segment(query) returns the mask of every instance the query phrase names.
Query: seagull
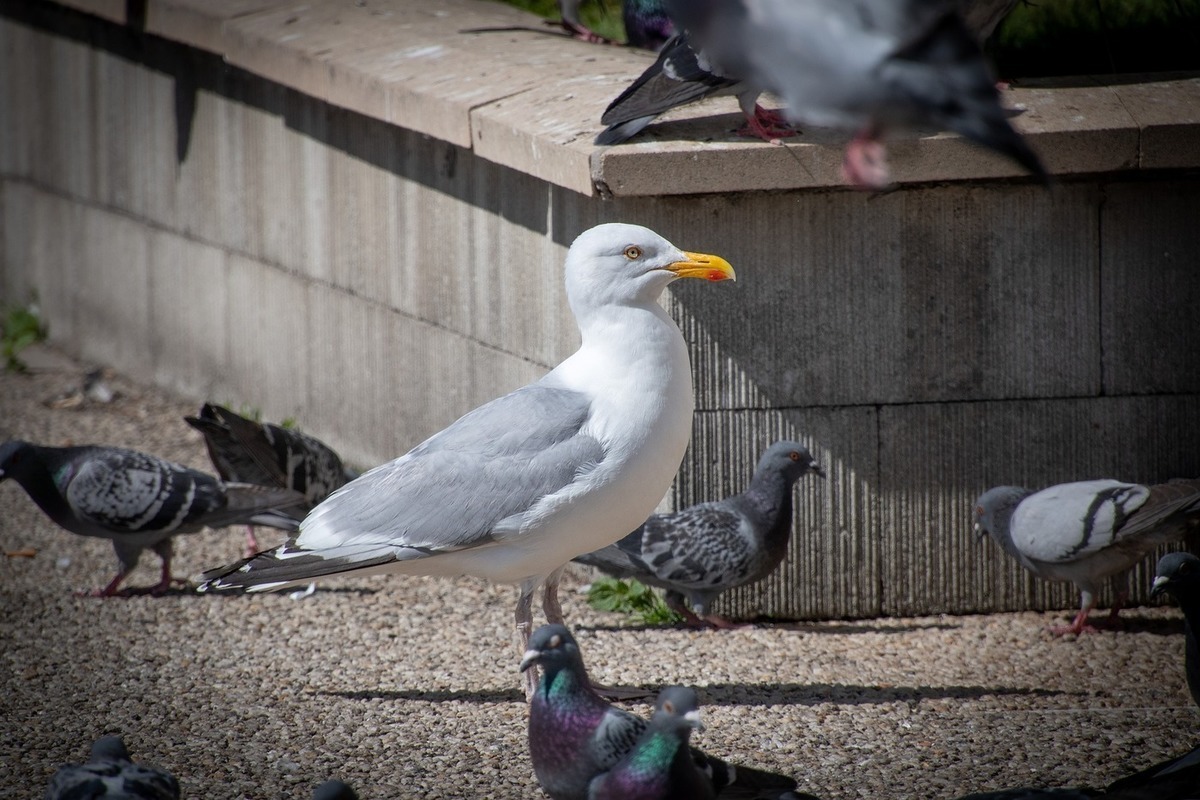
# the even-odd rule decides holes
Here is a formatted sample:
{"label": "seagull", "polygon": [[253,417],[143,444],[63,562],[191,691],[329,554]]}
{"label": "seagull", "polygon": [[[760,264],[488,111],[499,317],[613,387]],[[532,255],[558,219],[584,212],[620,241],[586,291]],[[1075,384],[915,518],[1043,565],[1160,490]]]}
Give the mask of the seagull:
{"label": "seagull", "polygon": [[99,738],[92,746],[88,763],[62,766],[52,777],[45,793],[45,800],[168,800],[179,800],[181,794],[178,782],[170,773],[155,767],[133,763],[123,740],[114,734]]}
{"label": "seagull", "polygon": [[930,126],[952,131],[1011,158],[1043,180],[1047,174],[1036,154],[1011,126],[975,37],[967,29],[953,4],[942,0],[715,0],[699,3],[688,0],[667,0],[668,10],[711,64],[721,64],[721,74],[738,79],[757,89],[771,91],[785,101],[787,119],[794,123],[858,131],[846,150],[842,174],[856,187],[876,189],[888,186],[889,176],[880,136],[889,128]]}
{"label": "seagull", "polygon": [[773,572],[786,555],[791,536],[793,519],[792,492],[796,480],[809,473],[825,475],[805,446],[793,441],[779,440],[763,451],[747,491],[722,500],[696,505],[671,514],[653,515],[640,527],[613,545],[575,559],[621,578],[631,578],[666,590],[666,604],[693,626],[733,627],[732,623],[708,612],[712,601],[724,591],[760,580]]}
{"label": "seagull", "polygon": [[[212,463],[223,480],[291,489],[302,493],[308,503],[297,508],[301,516],[358,474],[345,467],[337,453],[321,441],[299,431],[268,423],[259,423],[213,403],[205,403],[197,416],[183,419],[202,434]],[[247,558],[261,550],[251,525],[247,530]]]}
{"label": "seagull", "polygon": [[51,447],[34,445],[19,439],[0,444],[0,481],[11,478],[17,481],[50,519],[73,534],[111,539],[119,562],[119,573],[105,586],[85,594],[106,597],[119,594],[118,587],[137,564],[144,549],[151,548],[162,558],[161,581],[148,591],[159,595],[181,580],[171,578],[172,538],[178,534],[246,522],[295,531],[298,522],[285,511],[303,501],[301,494],[290,490],[223,482],[214,477],[146,453],[122,448],[99,446]]}
{"label": "seagull", "polygon": [[[734,279],[734,269],[720,257],[682,251],[654,232],[640,226],[610,223],[583,232],[570,247],[566,259],[566,293],[583,339],[579,349],[540,380],[479,407],[397,459],[371,470],[332,494],[301,523],[299,535],[278,548],[205,574],[203,589],[273,590],[340,573],[399,573],[448,576],[471,575],[521,587],[515,615],[519,648],[524,653],[532,622],[532,596],[543,585],[543,609],[549,622],[563,621],[556,590],[562,570],[571,558],[610,544],[645,520],[668,490],[690,438],[693,403],[691,372],[687,348],[679,329],[657,302],[666,285],[681,277],[720,281]],[[526,695],[534,691],[532,676],[525,677]]]}
{"label": "seagull", "polygon": [[596,145],[613,145],[622,143],[636,135],[662,113],[713,96],[735,95],[747,122],[739,133],[758,137],[770,141],[797,134],[777,112],[763,108],[756,102],[763,89],[740,78],[735,71],[721,65],[695,46],[687,31],[675,35],[662,46],[655,62],[614,100],[609,105],[601,117],[601,123],[607,126],[595,139]]}
{"label": "seagull", "polygon": [[[577,642],[564,624],[547,624],[533,633],[519,668],[528,675],[539,665],[543,673],[530,702],[528,737],[531,759],[537,779],[544,791],[555,800],[588,800],[591,781],[614,767],[634,746],[648,727],[645,719],[609,704],[595,691],[586,671]],[[692,759],[719,796],[778,797],[795,788],[795,781],[784,776],[741,766],[736,767],[691,748]]]}
{"label": "seagull", "polygon": [[631,749],[607,771],[593,778],[589,785],[588,800],[712,800],[716,795],[711,780],[698,769],[689,749],[689,739],[693,730],[703,730],[696,692],[689,688],[674,686],[663,689],[658,696],[652,718]]}
{"label": "seagull", "polygon": [[1052,628],[1052,633],[1078,633],[1092,629],[1086,622],[1103,578],[1121,575],[1118,599],[1108,621],[1114,623],[1127,594],[1125,573],[1158,545],[1179,539],[1200,525],[1200,479],[1180,480],[1149,486],[1108,479],[1059,484],[1037,492],[1013,486],[992,487],[977,500],[974,513],[976,534],[989,535],[1011,556],[1034,575],[1047,580],[1071,581],[1081,590],[1081,609],[1069,626]]}

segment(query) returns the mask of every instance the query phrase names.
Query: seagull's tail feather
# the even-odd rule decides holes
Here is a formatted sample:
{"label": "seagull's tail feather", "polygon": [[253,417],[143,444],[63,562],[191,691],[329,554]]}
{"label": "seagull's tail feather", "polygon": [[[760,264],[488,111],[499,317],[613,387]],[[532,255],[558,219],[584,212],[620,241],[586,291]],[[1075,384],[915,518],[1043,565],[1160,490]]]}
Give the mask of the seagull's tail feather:
{"label": "seagull's tail feather", "polygon": [[308,584],[315,579],[334,575],[375,569],[401,560],[395,548],[372,545],[338,548],[337,552],[321,554],[296,548],[293,540],[281,546],[203,573],[198,591],[203,592],[214,590],[270,591]]}

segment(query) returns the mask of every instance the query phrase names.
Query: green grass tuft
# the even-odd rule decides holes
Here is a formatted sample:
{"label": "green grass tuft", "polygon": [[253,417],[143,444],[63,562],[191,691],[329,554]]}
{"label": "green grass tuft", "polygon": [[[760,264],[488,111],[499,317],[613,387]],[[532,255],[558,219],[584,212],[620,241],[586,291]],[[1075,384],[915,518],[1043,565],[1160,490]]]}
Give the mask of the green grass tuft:
{"label": "green grass tuft", "polygon": [[649,625],[674,624],[681,621],[681,617],[669,608],[661,597],[651,588],[634,579],[628,581],[609,577],[601,577],[592,583],[588,592],[588,603],[597,610],[634,615],[642,624]]}
{"label": "green grass tuft", "polygon": [[5,314],[2,333],[0,337],[0,349],[5,360],[5,371],[26,372],[29,368],[19,357],[19,353],[29,346],[46,338],[49,331],[41,319],[38,307],[32,303],[28,306],[11,308]]}

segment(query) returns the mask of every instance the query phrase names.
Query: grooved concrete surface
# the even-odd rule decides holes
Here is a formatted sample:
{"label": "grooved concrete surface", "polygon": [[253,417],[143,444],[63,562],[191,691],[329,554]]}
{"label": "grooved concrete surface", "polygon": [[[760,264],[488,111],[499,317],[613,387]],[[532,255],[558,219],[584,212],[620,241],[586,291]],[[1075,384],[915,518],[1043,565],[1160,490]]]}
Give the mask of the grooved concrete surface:
{"label": "grooved concrete surface", "polygon": [[[762,449],[779,435],[805,440],[832,473],[829,482],[801,484],[791,556],[776,577],[723,598],[720,612],[807,618],[1074,607],[1074,590],[1032,581],[989,544],[971,541],[966,515],[974,496],[991,484],[1029,484],[1107,476],[1151,482],[1200,474],[1200,355],[1192,313],[1200,297],[1200,184],[1186,171],[1142,172],[1107,137],[1154,136],[1183,148],[1196,129],[1185,81],[1084,88],[1074,134],[1059,115],[1052,126],[1075,170],[1114,169],[1110,174],[1068,177],[1049,191],[1018,182],[915,183],[878,197],[843,191],[764,191],[603,199],[548,175],[573,146],[517,128],[510,139],[542,147],[537,163],[502,158],[373,111],[371,116],[298,90],[304,74],[329,73],[324,95],[372,74],[366,60],[342,76],[351,48],[324,52],[328,33],[290,2],[150,0],[146,36],[48,3],[12,2],[0,19],[0,178],[0,298],[4,305],[37,299],[57,345],[191,397],[259,407],[269,418],[295,417],[361,464],[393,458],[473,407],[536,378],[572,351],[578,341],[561,285],[562,258],[575,234],[613,219],[649,225],[685,249],[722,254],[739,270],[736,286],[674,286],[665,300],[691,344],[697,404],[694,441],[667,507],[740,491]],[[548,127],[553,107],[582,116],[637,55],[517,31],[487,39],[497,52],[521,53],[525,36],[538,39],[529,62],[546,75],[551,61],[607,75],[588,91],[529,112]],[[276,28],[300,31],[306,71],[268,79],[178,42],[243,36],[244,66],[291,41]],[[433,6],[409,20],[405,0],[368,4],[381,31],[405,21],[451,37]],[[919,171],[949,139],[901,143],[892,160]],[[626,152],[693,176],[710,168],[640,144]],[[1112,92],[1133,93],[1153,126],[1140,128],[1117,114]],[[537,98],[525,90],[470,112],[504,116]],[[341,34],[362,23],[360,6],[344,5]],[[759,147],[736,156],[759,169],[773,157]],[[473,14],[511,14],[471,0],[454,0]],[[375,76],[394,94],[410,84],[389,73]],[[1074,87],[1031,89],[1043,104]],[[1145,596],[1145,566],[1135,575],[1135,599]],[[1174,122],[1163,93],[1180,100]],[[493,129],[457,122],[476,137]],[[255,52],[252,33],[274,43]],[[1025,116],[1050,124],[1038,105]],[[384,59],[382,44],[362,58]]]}

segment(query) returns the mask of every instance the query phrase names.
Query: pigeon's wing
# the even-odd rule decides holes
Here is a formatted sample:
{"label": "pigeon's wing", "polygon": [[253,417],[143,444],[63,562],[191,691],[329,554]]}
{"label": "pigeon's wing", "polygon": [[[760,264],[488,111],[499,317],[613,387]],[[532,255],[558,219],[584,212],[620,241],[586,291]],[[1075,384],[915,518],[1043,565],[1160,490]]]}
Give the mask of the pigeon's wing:
{"label": "pigeon's wing", "polygon": [[679,588],[697,590],[713,589],[733,584],[746,574],[747,565],[752,557],[752,539],[742,530],[748,521],[733,508],[721,503],[706,503],[684,509],[678,513],[651,518],[643,528],[641,547],[641,557],[659,579]]}
{"label": "pigeon's wing", "polygon": [[165,531],[182,530],[222,508],[225,502],[221,485],[215,478],[147,454],[134,451],[96,449],[78,464],[64,490],[64,496],[76,515],[86,522],[114,532]]}
{"label": "pigeon's wing", "polygon": [[546,514],[581,491],[589,473],[606,457],[603,445],[585,430],[591,407],[588,397],[575,391],[536,384],[518,390],[472,411],[404,456],[372,470],[339,489],[302,522],[300,535],[280,548],[205,574],[207,580],[221,579],[213,588],[267,586],[404,560],[410,560],[472,548],[520,535],[525,525]]}
{"label": "pigeon's wing", "polygon": [[185,421],[203,434],[210,457],[220,476],[225,480],[288,488],[285,471],[275,450],[264,434],[262,425],[215,404],[205,403],[197,417],[184,417]]}
{"label": "pigeon's wing", "polygon": [[1168,538],[1179,538],[1184,534],[1183,526],[1200,524],[1200,479],[1178,479],[1162,484],[1157,484],[1149,487],[1149,494],[1144,503],[1132,514],[1121,528],[1120,533],[1121,538],[1137,537],[1169,524],[1170,518],[1177,517],[1181,528],[1178,532],[1167,532]]}
{"label": "pigeon's wing", "polygon": [[685,34],[678,34],[668,41],[659,52],[657,60],[610,104],[601,117],[601,122],[608,127],[596,139],[596,144],[607,145],[621,143],[638,132],[657,116],[669,110],[704,98],[736,86],[739,81],[716,70],[694,50]]}
{"label": "pigeon's wing", "polygon": [[93,762],[85,764],[64,766],[53,775],[47,787],[45,800],[103,800],[108,797],[117,800],[180,800],[180,788],[177,780],[167,772],[139,764],[111,762]]}
{"label": "pigeon's wing", "polygon": [[1132,515],[1146,502],[1150,495],[1149,487],[1112,480],[1095,480],[1056,485],[1033,494],[1021,501],[1012,515],[1010,529],[1013,542],[1019,551],[1031,559],[1047,562],[1071,562],[1110,546],[1121,537],[1128,535],[1126,524]]}
{"label": "pigeon's wing", "polygon": [[292,430],[272,424],[264,424],[263,429],[264,438],[272,447],[284,474],[285,486],[302,493],[314,504],[319,503],[347,482],[346,470],[338,454],[330,447],[314,437],[300,431]]}
{"label": "pigeon's wing", "polygon": [[595,731],[589,744],[594,763],[603,770],[609,769],[633,748],[638,738],[647,727],[647,722],[642,718],[618,708],[613,707],[608,710]]}

